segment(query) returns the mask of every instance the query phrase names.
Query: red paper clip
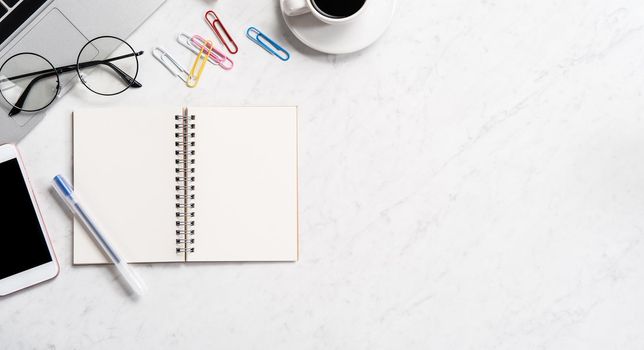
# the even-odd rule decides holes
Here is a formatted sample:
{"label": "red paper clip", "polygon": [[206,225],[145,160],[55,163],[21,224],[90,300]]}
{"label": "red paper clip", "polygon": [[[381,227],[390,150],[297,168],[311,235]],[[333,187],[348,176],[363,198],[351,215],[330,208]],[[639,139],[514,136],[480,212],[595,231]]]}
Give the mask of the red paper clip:
{"label": "red paper clip", "polygon": [[[216,13],[212,10],[208,10],[205,14],[204,18],[219,39],[226,48],[232,55],[238,52],[238,47],[221,21]],[[229,43],[234,46],[234,50],[231,49],[231,46],[229,46]],[[222,30],[226,37],[226,40],[222,34]],[[209,16],[214,18],[211,20]]]}

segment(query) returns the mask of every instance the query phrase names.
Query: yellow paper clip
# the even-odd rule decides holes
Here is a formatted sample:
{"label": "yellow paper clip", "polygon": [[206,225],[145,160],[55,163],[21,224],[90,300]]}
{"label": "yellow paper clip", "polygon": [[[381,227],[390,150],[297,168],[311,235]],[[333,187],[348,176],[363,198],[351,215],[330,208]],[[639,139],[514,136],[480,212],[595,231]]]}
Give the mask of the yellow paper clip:
{"label": "yellow paper clip", "polygon": [[[190,75],[186,82],[186,85],[191,88],[195,88],[197,86],[201,76],[210,56],[213,47],[213,43],[209,40],[205,42],[196,58],[190,71]],[[197,74],[195,76],[195,71],[200,61],[201,61],[201,65],[199,69]],[[207,51],[205,54],[204,52],[207,47]]]}

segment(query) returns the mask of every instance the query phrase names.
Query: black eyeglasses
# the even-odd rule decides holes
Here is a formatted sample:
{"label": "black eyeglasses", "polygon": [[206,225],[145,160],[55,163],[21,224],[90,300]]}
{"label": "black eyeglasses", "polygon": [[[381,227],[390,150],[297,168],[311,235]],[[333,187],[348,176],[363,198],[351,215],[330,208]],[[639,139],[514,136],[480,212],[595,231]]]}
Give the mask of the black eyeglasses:
{"label": "black eyeglasses", "polygon": [[[13,116],[21,112],[36,112],[47,108],[59,95],[61,89],[60,74],[76,71],[80,80],[90,91],[103,96],[111,96],[119,94],[131,87],[139,88],[143,86],[136,79],[139,69],[138,56],[142,55],[143,51],[136,52],[126,41],[113,36],[99,36],[86,43],[81,49],[77,57],[76,64],[58,67],[54,67],[52,63],[44,57],[36,53],[26,52],[15,54],[5,61],[0,68],[0,94],[11,107],[9,116]],[[96,59],[100,52],[113,51],[106,59]]]}

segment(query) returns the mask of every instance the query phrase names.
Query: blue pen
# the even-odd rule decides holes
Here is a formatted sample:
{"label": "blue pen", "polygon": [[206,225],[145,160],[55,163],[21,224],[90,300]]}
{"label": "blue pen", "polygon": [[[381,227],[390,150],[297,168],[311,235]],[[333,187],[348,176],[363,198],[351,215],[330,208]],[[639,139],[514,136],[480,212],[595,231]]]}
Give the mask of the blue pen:
{"label": "blue pen", "polygon": [[123,278],[127,283],[135,294],[139,296],[143,295],[145,290],[145,286],[143,282],[135,272],[129,267],[127,263],[117,251],[112,243],[108,239],[99,229],[94,221],[82,207],[75,196],[73,188],[61,175],[56,175],[53,180],[53,185],[56,191],[60,196],[74,215],[80,220],[102,250],[115,266]]}

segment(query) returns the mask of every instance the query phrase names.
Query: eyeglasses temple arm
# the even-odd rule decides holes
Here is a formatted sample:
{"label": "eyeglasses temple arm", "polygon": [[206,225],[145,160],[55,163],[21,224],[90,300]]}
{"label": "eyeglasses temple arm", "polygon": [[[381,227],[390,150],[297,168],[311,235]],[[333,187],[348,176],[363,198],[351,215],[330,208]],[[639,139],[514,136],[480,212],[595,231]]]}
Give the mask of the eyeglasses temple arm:
{"label": "eyeglasses temple arm", "polygon": [[35,78],[27,85],[25,89],[16,102],[8,114],[10,117],[17,114],[21,111],[25,101],[30,91],[35,84],[42,79],[52,76],[56,75],[56,72],[51,72],[47,74],[43,74]]}
{"label": "eyeglasses temple arm", "polygon": [[138,51],[140,52],[119,56],[104,60],[91,61],[78,64],[80,68],[86,68],[95,66],[101,64],[103,64],[111,68],[128,84],[132,87],[138,88],[142,87],[142,84],[133,78],[111,62],[114,61],[134,56],[139,56],[143,54],[143,51]]}
{"label": "eyeglasses temple arm", "polygon": [[[12,108],[9,113],[9,116],[13,116],[17,114],[21,111],[23,105],[30,91],[35,84],[39,81],[45,78],[52,76],[56,74],[56,72],[52,72],[45,74],[43,74],[35,78],[29,83]],[[116,66],[109,62],[98,62],[95,64],[104,64],[111,68],[124,80],[133,87],[137,88],[142,87],[142,84],[140,83]],[[69,67],[61,67],[61,73],[68,71],[73,70],[73,65],[70,70]]]}
{"label": "eyeglasses temple arm", "polygon": [[141,83],[137,81],[118,67],[113,64],[110,62],[100,62],[111,68],[128,84],[132,87],[137,88],[143,87]]}
{"label": "eyeglasses temple arm", "polygon": [[[77,65],[70,65],[62,67],[41,71],[43,74],[33,79],[27,86],[10,111],[8,115],[13,116],[20,112],[28,94],[32,88],[39,80],[61,73],[68,72],[75,69]],[[129,57],[142,55],[144,51],[138,51],[140,52],[116,57],[105,60],[88,62],[79,64],[81,68],[91,67],[100,64],[104,64],[111,68],[127,83],[136,88],[142,87],[142,84],[137,81],[129,75],[110,62],[113,61]],[[23,77],[34,75],[40,72],[35,72],[6,79],[17,79]]]}
{"label": "eyeglasses temple arm", "polygon": [[[43,70],[19,75],[0,79],[0,82],[4,81],[13,80],[19,79],[36,75],[50,73],[55,71],[59,73],[64,73],[76,69],[77,64],[58,67],[51,69],[47,69]],[[140,51],[138,52],[124,55],[111,58],[104,60],[100,60],[81,63],[78,65],[82,68],[85,68],[99,64],[101,64],[118,60],[134,56],[138,56],[142,55],[145,51]]]}

